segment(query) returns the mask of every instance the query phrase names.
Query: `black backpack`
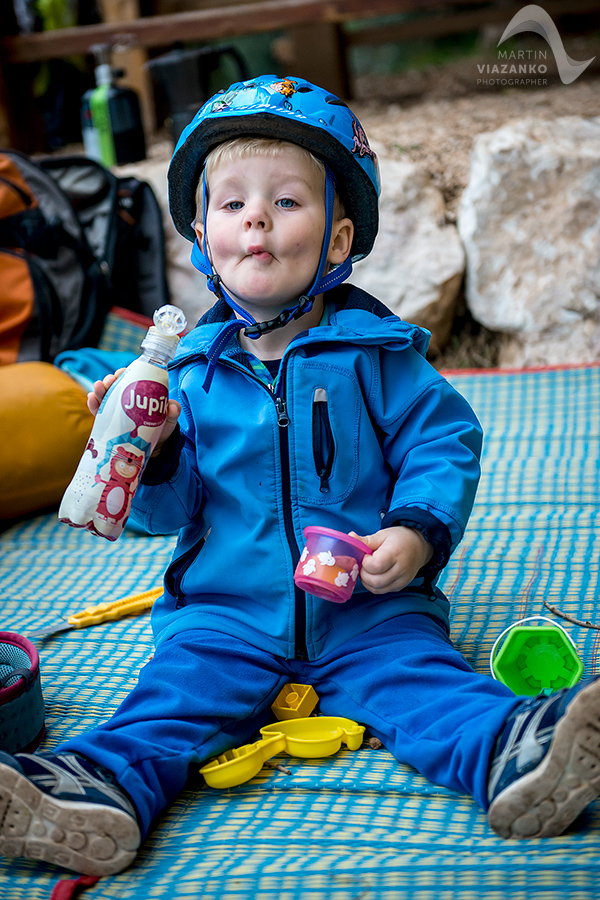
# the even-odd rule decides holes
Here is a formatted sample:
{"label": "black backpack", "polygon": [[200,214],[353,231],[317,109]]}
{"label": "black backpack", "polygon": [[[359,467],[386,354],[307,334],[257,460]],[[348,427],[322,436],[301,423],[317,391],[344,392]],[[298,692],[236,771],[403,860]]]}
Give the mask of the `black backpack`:
{"label": "black backpack", "polygon": [[26,360],[52,361],[63,350],[97,345],[108,310],[115,304],[148,315],[169,301],[166,273],[164,235],[160,208],[150,185],[135,178],[119,178],[95,161],[82,157],[51,157],[35,160],[14,150],[0,150],[0,364]]}

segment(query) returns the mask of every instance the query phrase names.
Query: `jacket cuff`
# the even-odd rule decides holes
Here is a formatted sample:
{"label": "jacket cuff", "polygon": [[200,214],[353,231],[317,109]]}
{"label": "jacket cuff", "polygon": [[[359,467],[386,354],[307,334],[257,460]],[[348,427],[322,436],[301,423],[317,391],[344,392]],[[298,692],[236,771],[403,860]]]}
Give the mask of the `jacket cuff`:
{"label": "jacket cuff", "polygon": [[156,485],[161,484],[170,480],[176,472],[179,462],[179,458],[185,442],[185,441],[178,424],[173,432],[169,437],[162,447],[158,456],[150,458],[142,475],[141,483],[147,485]]}
{"label": "jacket cuff", "polygon": [[450,532],[446,525],[429,512],[418,507],[404,507],[388,511],[382,521],[382,528],[396,526],[404,526],[418,530],[433,548],[433,554],[430,560],[419,572],[418,576],[427,576],[436,574],[444,568],[448,562],[452,549],[452,540]]}

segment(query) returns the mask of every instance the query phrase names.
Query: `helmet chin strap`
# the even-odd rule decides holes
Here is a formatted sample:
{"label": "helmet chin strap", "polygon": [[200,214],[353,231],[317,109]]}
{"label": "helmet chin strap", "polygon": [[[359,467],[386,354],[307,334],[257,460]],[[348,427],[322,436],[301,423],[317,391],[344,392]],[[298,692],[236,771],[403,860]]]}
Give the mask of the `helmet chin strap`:
{"label": "helmet chin strap", "polygon": [[306,293],[300,296],[294,306],[285,309],[272,319],[258,322],[229,295],[213,265],[206,233],[206,219],[208,196],[205,172],[202,178],[203,234],[202,249],[197,239],[193,244],[191,258],[193,265],[207,277],[207,287],[234,310],[240,318],[226,323],[210,346],[208,352],[208,368],[203,388],[208,393],[216,367],[216,360],[230,339],[231,335],[243,329],[245,335],[254,340],[269,332],[285,326],[311,310],[314,303],[314,298],[346,280],[352,271],[352,261],[350,256],[340,265],[325,274],[333,223],[334,195],[334,180],[328,166],[325,166],[325,199],[326,219],[324,235],[319,262],[314,281]]}

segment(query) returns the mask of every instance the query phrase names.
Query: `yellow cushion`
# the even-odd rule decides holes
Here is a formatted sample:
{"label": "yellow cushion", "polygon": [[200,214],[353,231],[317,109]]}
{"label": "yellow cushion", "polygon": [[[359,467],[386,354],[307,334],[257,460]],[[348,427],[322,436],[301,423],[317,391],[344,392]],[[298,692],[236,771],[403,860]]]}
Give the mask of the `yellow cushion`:
{"label": "yellow cushion", "polygon": [[86,406],[86,391],[67,374],[50,364],[42,362],[21,362],[0,367],[0,520],[9,520],[58,504],[76,469],[91,432],[93,417]]}

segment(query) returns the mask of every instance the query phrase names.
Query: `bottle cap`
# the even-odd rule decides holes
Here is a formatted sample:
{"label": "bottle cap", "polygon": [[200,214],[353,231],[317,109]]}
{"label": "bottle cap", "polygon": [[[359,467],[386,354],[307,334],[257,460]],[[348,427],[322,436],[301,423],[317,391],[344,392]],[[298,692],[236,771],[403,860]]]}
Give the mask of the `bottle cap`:
{"label": "bottle cap", "polygon": [[155,311],[153,318],[155,324],[150,327],[141,345],[145,351],[154,353],[166,363],[173,358],[179,341],[179,333],[185,329],[187,323],[185,316],[179,308],[171,305],[166,305]]}
{"label": "bottle cap", "polygon": [[164,335],[169,336],[180,334],[185,328],[187,323],[184,313],[177,307],[173,305],[165,305],[154,312],[153,318],[154,324],[159,331]]}

